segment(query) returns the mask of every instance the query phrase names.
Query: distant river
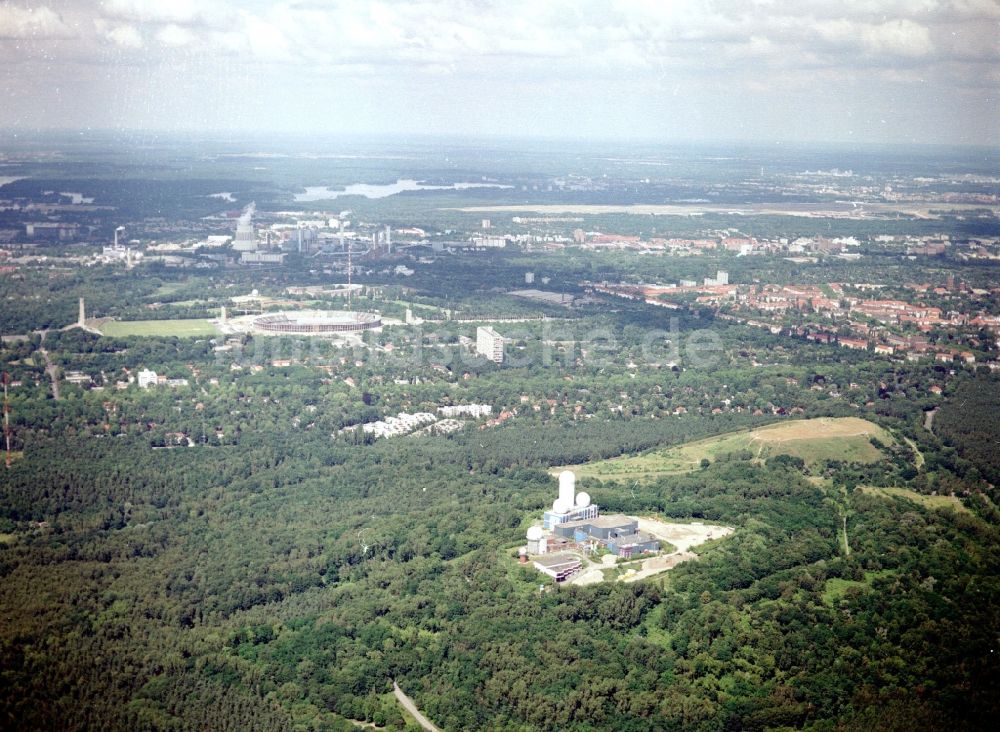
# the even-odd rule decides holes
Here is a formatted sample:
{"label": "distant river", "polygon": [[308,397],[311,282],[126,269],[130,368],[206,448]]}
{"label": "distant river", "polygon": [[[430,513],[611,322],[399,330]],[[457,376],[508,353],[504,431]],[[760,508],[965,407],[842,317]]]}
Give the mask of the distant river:
{"label": "distant river", "polygon": [[490,183],[461,182],[448,185],[431,185],[422,183],[412,179],[399,179],[395,183],[382,185],[376,184],[359,183],[347,185],[343,190],[332,189],[327,186],[305,187],[305,193],[295,194],[295,200],[299,202],[307,202],[334,199],[344,196],[358,195],[373,199],[388,197],[404,191],[433,190],[463,190],[475,188],[512,188],[512,186]]}

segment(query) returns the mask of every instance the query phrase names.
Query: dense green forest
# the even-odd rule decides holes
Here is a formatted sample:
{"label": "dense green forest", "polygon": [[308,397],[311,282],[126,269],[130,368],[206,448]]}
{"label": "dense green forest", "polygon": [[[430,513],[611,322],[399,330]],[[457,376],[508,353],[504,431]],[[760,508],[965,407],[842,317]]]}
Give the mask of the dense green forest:
{"label": "dense green forest", "polygon": [[971,461],[987,480],[995,484],[1000,483],[1000,392],[1000,380],[985,375],[965,381],[957,388],[942,405],[935,417],[934,426],[948,445],[958,446],[960,453]]}
{"label": "dense green forest", "polygon": [[[929,511],[907,501],[833,490],[808,479],[793,461],[764,466],[734,459],[692,475],[634,487],[597,483],[585,486],[610,509],[729,522],[739,531],[658,581],[538,592],[537,579],[511,559],[523,523],[552,494],[552,479],[500,442],[480,448],[478,435],[348,448],[273,436],[224,449],[150,452],[140,444],[111,445],[92,440],[54,441],[31,449],[4,481],[4,505],[22,503],[47,516],[2,552],[4,717],[22,727],[337,729],[340,717],[403,724],[382,698],[391,678],[399,681],[438,724],[448,729],[673,729],[776,728],[985,729],[996,712],[994,644],[1000,593],[1000,544],[995,526],[968,513]],[[578,453],[549,438],[547,461],[576,460]],[[847,511],[851,555],[837,549],[838,517]],[[21,516],[9,516],[8,529],[24,525]]]}

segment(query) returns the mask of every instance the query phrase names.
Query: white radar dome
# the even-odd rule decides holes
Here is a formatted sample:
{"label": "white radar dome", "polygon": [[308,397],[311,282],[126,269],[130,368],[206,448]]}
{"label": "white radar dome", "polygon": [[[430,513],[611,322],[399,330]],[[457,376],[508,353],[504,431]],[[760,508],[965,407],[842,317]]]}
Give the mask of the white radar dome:
{"label": "white radar dome", "polygon": [[587,492],[581,492],[577,493],[575,501],[577,507],[581,508],[585,508],[589,506],[591,502],[591,498]]}
{"label": "white radar dome", "polygon": [[535,541],[540,540],[543,536],[543,531],[541,527],[537,526],[532,526],[527,529],[526,538],[530,541]]}
{"label": "white radar dome", "polygon": [[553,506],[553,511],[557,513],[566,513],[571,510],[573,506],[572,503],[562,498],[559,498],[554,501]]}

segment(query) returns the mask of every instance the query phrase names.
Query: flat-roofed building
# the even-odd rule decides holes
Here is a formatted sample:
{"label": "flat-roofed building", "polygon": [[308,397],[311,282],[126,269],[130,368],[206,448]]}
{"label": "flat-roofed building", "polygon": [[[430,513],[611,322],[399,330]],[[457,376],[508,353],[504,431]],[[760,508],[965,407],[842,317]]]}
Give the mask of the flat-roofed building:
{"label": "flat-roofed building", "polygon": [[581,541],[587,538],[592,538],[605,541],[614,535],[624,535],[633,534],[638,531],[638,520],[621,514],[614,514],[561,523],[553,527],[554,533],[568,538],[580,536],[576,540]]}
{"label": "flat-roofed building", "polygon": [[624,558],[648,552],[658,552],[660,548],[660,540],[647,532],[636,532],[632,534],[615,536],[607,540],[608,549],[617,556]]}
{"label": "flat-roofed building", "polygon": [[535,568],[551,577],[557,582],[562,582],[580,570],[582,563],[580,559],[572,555],[559,553],[559,554],[544,555],[533,562]]}

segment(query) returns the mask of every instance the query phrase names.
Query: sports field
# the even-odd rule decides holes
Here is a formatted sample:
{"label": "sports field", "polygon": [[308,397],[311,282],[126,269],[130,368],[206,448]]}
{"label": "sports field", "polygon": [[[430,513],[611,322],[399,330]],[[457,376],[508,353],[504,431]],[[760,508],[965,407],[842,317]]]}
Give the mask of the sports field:
{"label": "sports field", "polygon": [[[892,436],[879,426],[857,417],[845,417],[788,421],[752,430],[729,433],[667,448],[657,448],[639,455],[618,457],[576,466],[567,466],[581,477],[594,477],[604,480],[648,480],[664,475],[684,473],[699,469],[702,460],[715,461],[721,456],[749,451],[753,459],[762,460],[779,454],[802,458],[809,466],[827,459],[861,462],[873,462],[881,458],[882,452],[868,441],[873,436],[888,446],[894,442]],[[560,467],[552,469],[553,475],[566,468]]]}
{"label": "sports field", "polygon": [[100,330],[104,335],[113,337],[134,336],[170,336],[187,337],[210,336],[220,335],[220,331],[206,319],[172,319],[170,320],[109,321],[102,324]]}

